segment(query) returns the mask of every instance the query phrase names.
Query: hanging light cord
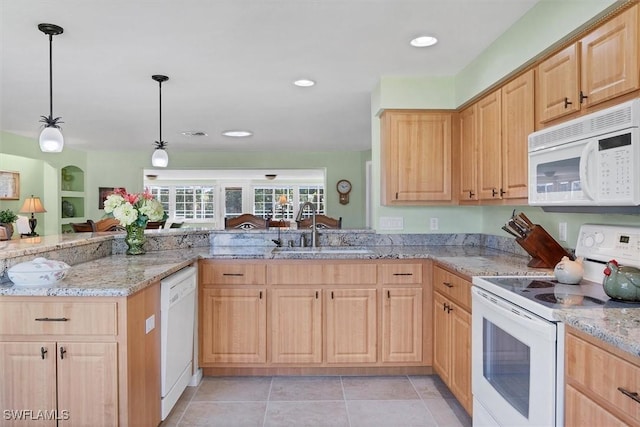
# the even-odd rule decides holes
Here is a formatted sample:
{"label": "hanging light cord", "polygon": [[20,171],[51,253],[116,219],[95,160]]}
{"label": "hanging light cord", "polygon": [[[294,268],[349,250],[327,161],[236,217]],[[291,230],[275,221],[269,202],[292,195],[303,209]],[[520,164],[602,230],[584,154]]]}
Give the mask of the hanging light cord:
{"label": "hanging light cord", "polygon": [[52,79],[53,81],[52,74],[52,45],[53,35],[49,33],[49,69],[50,91],[50,117],[53,117],[53,98]]}
{"label": "hanging light cord", "polygon": [[162,82],[160,79],[159,84],[159,140],[162,145],[163,140],[162,139]]}

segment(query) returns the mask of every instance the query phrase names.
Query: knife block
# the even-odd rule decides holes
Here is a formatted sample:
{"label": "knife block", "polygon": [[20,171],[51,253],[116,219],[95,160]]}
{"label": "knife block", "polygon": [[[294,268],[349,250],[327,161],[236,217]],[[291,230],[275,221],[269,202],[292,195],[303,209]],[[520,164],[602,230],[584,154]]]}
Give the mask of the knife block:
{"label": "knife block", "polygon": [[529,267],[536,268],[554,268],[557,263],[565,256],[571,257],[571,255],[550,236],[544,228],[539,225],[535,224],[531,228],[531,232],[524,238],[516,238],[515,240],[532,258],[528,264]]}

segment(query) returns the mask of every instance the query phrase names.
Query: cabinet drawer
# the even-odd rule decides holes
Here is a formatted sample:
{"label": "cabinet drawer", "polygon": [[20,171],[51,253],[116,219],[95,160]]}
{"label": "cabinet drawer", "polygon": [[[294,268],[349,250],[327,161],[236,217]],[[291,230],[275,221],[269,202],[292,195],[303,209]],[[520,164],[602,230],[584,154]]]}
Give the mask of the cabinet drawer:
{"label": "cabinet drawer", "polygon": [[416,263],[409,264],[401,263],[393,263],[391,264],[381,264],[378,266],[379,282],[385,285],[390,284],[422,284],[422,264]]}
{"label": "cabinet drawer", "polygon": [[617,389],[621,388],[631,393],[640,393],[640,367],[626,361],[608,351],[571,334],[566,334],[566,368],[567,381],[595,399],[605,402],[610,405],[609,410],[618,410],[623,415],[628,416],[640,423],[640,404]]}
{"label": "cabinet drawer", "polygon": [[273,285],[375,285],[377,282],[377,269],[375,264],[371,263],[347,263],[343,264],[323,263],[304,263],[268,265],[268,271],[269,283]]}
{"label": "cabinet drawer", "polygon": [[471,283],[464,279],[437,266],[434,269],[434,290],[446,295],[459,304],[467,310],[471,310],[471,295],[470,293]]}
{"label": "cabinet drawer", "polygon": [[1,319],[0,324],[0,335],[117,335],[117,302],[43,302],[13,301],[1,301],[0,306]]}
{"label": "cabinet drawer", "polygon": [[201,283],[204,285],[264,285],[266,281],[266,264],[244,264],[240,263],[236,264],[232,263],[226,264],[211,264],[203,263],[201,266]]}

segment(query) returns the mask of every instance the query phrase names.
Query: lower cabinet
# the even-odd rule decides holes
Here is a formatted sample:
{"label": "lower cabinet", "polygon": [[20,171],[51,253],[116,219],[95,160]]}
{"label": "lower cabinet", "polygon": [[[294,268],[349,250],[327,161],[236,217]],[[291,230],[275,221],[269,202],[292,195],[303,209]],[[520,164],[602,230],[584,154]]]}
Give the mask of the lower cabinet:
{"label": "lower cabinet", "polygon": [[129,297],[28,297],[6,296],[0,297],[0,407],[3,411],[1,426],[139,426],[157,426],[160,422],[160,335],[158,322],[150,331],[145,331],[146,319],[154,316],[157,323],[160,319],[160,285],[155,284]]}
{"label": "lower cabinet", "polygon": [[[399,262],[318,260],[272,261],[240,260],[235,261],[203,260],[200,272],[200,364],[204,369],[211,368],[340,368],[354,366],[404,366],[425,367],[431,365],[431,297],[430,282],[422,283],[423,270],[428,262]],[[423,309],[426,300],[429,309]]]}
{"label": "lower cabinet", "polygon": [[434,331],[434,346],[433,367],[436,372],[469,414],[472,414],[471,368],[471,332],[470,291],[471,283],[463,278],[437,266],[434,269],[434,297],[433,301],[434,319],[433,323]]}
{"label": "lower cabinet", "polygon": [[568,327],[565,339],[565,425],[569,427],[589,425],[608,426],[640,426],[640,400],[637,395],[640,391],[640,358],[624,352],[583,332]]}

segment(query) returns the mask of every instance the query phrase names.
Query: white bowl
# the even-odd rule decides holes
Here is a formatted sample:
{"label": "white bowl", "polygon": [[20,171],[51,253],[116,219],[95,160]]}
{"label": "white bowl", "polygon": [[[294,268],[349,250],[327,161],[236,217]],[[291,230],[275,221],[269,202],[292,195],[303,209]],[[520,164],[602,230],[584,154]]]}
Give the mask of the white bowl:
{"label": "white bowl", "polygon": [[50,286],[62,280],[65,276],[67,272],[71,267],[62,261],[50,260],[40,257],[29,261],[17,264],[12,267],[8,270],[8,277],[16,286]]}

